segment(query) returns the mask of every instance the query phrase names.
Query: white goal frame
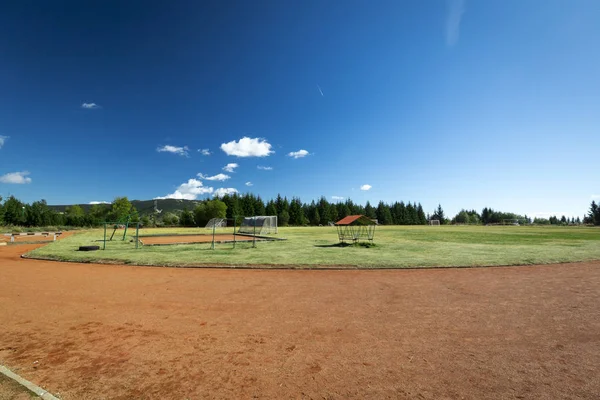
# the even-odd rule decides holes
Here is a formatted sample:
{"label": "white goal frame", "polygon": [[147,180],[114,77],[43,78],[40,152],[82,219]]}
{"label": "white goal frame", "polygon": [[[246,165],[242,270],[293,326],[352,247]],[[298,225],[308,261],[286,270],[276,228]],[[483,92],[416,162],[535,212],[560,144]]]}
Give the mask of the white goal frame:
{"label": "white goal frame", "polygon": [[253,235],[278,234],[277,216],[255,216],[253,217],[244,217],[238,230],[238,233],[245,234]]}
{"label": "white goal frame", "polygon": [[223,228],[227,227],[227,220],[223,218],[211,218],[205,227],[207,229],[219,228]]}
{"label": "white goal frame", "polygon": [[430,221],[429,219],[429,225],[432,226],[440,226],[440,220],[435,219],[431,219]]}

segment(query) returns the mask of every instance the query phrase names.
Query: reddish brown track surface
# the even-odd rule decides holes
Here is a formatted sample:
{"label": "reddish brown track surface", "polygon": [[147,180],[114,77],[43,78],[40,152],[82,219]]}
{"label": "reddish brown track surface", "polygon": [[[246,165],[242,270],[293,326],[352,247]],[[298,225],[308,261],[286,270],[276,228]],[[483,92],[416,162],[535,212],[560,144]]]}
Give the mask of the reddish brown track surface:
{"label": "reddish brown track surface", "polygon": [[66,399],[303,398],[326,399],[402,398],[413,399],[598,399],[600,391],[600,263],[494,268],[421,270],[351,271],[234,270],[157,268],[49,262],[19,259],[19,254],[37,245],[0,247],[0,362],[32,381]]}
{"label": "reddish brown track surface", "polygon": [[[145,245],[170,244],[197,243],[210,243],[213,239],[212,235],[206,234],[208,235],[182,235],[160,236],[149,236],[140,238]],[[215,234],[215,241],[220,242],[234,241],[234,234]],[[235,241],[252,241],[253,237],[242,235],[235,235]],[[257,237],[256,240],[258,241],[263,239]]]}

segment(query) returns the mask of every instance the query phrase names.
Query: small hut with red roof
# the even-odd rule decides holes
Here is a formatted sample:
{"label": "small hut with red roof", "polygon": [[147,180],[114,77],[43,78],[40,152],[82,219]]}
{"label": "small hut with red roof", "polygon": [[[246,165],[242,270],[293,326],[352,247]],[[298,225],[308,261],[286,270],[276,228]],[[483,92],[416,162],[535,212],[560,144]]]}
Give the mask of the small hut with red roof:
{"label": "small hut with red roof", "polygon": [[374,236],[375,227],[378,223],[363,215],[350,215],[335,223],[337,229],[339,240],[343,243],[347,241],[357,242],[361,240],[373,240]]}

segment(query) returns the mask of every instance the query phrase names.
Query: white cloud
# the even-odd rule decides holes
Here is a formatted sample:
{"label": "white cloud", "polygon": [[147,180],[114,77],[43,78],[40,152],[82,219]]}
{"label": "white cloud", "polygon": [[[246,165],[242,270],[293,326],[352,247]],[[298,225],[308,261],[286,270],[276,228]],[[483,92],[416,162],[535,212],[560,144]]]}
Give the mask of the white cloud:
{"label": "white cloud", "polygon": [[215,190],[213,196],[216,197],[222,197],[227,194],[232,195],[230,194],[238,193],[238,190],[234,188],[219,188]]}
{"label": "white cloud", "polygon": [[93,205],[104,204],[111,204],[111,202],[103,201],[91,201],[87,204]]}
{"label": "white cloud", "polygon": [[265,139],[244,137],[238,141],[233,141],[221,144],[221,148],[227,155],[241,157],[263,157],[268,156],[272,153],[271,146]]}
{"label": "white cloud", "polygon": [[360,187],[360,190],[365,191],[371,190],[372,186],[368,184],[365,184]]}
{"label": "white cloud", "polygon": [[446,21],[446,42],[448,46],[453,46],[457,43],[459,39],[461,19],[465,11],[465,0],[447,0],[448,10]]}
{"label": "white cloud", "polygon": [[27,171],[8,173],[4,175],[0,176],[0,183],[13,184],[28,184],[32,182],[32,179],[27,176],[27,175],[31,174]]}
{"label": "white cloud", "polygon": [[166,146],[159,147],[157,148],[157,152],[166,152],[179,155],[182,156],[189,157],[189,152],[188,154],[189,148],[186,146],[180,147],[169,145],[164,145]]}
{"label": "white cloud", "polygon": [[309,152],[307,150],[301,149],[301,150],[294,152],[287,153],[289,154],[287,155],[296,159],[305,157],[305,156],[309,155]]}
{"label": "white cloud", "polygon": [[235,169],[239,167],[240,166],[236,163],[228,163],[225,167],[221,168],[225,171],[231,173],[233,173]]}
{"label": "white cloud", "polygon": [[600,200],[600,194],[592,194],[591,196],[591,200]]}
{"label": "white cloud", "polygon": [[220,173],[216,175],[212,176],[206,176],[200,173],[198,173],[197,176],[201,179],[215,181],[224,181],[230,179],[230,176],[226,175],[227,174]]}
{"label": "white cloud", "polygon": [[86,109],[96,109],[101,108],[100,105],[95,104],[97,103],[86,103],[84,102],[81,106],[81,108]]}
{"label": "white cloud", "polygon": [[253,183],[249,181],[244,184],[249,187],[254,185],[253,184]]}
{"label": "white cloud", "polygon": [[0,135],[0,149],[2,148],[6,140],[9,139],[9,136],[4,136]]}
{"label": "white cloud", "polygon": [[198,153],[199,152],[204,156],[208,156],[212,154],[209,149],[198,149]]}
{"label": "white cloud", "polygon": [[214,189],[211,187],[204,187],[202,182],[196,179],[189,179],[188,182],[181,184],[174,193],[161,197],[157,197],[154,199],[179,199],[194,200],[200,195],[213,193]]}
{"label": "white cloud", "polygon": [[341,201],[345,199],[344,197],[336,196],[331,196],[332,200],[337,201]]}
{"label": "white cloud", "polygon": [[257,169],[262,170],[269,170],[267,171],[273,170],[273,168],[269,166],[259,166],[261,165],[257,166]]}

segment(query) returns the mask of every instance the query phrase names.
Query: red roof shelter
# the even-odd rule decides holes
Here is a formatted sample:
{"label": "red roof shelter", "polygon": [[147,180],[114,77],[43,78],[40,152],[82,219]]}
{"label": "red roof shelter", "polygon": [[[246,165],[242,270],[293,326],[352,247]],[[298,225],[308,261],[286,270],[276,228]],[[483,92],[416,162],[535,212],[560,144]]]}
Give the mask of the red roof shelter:
{"label": "red roof shelter", "polygon": [[376,222],[363,215],[351,215],[342,219],[335,224],[340,242],[352,241],[355,242],[364,239],[373,241]]}

